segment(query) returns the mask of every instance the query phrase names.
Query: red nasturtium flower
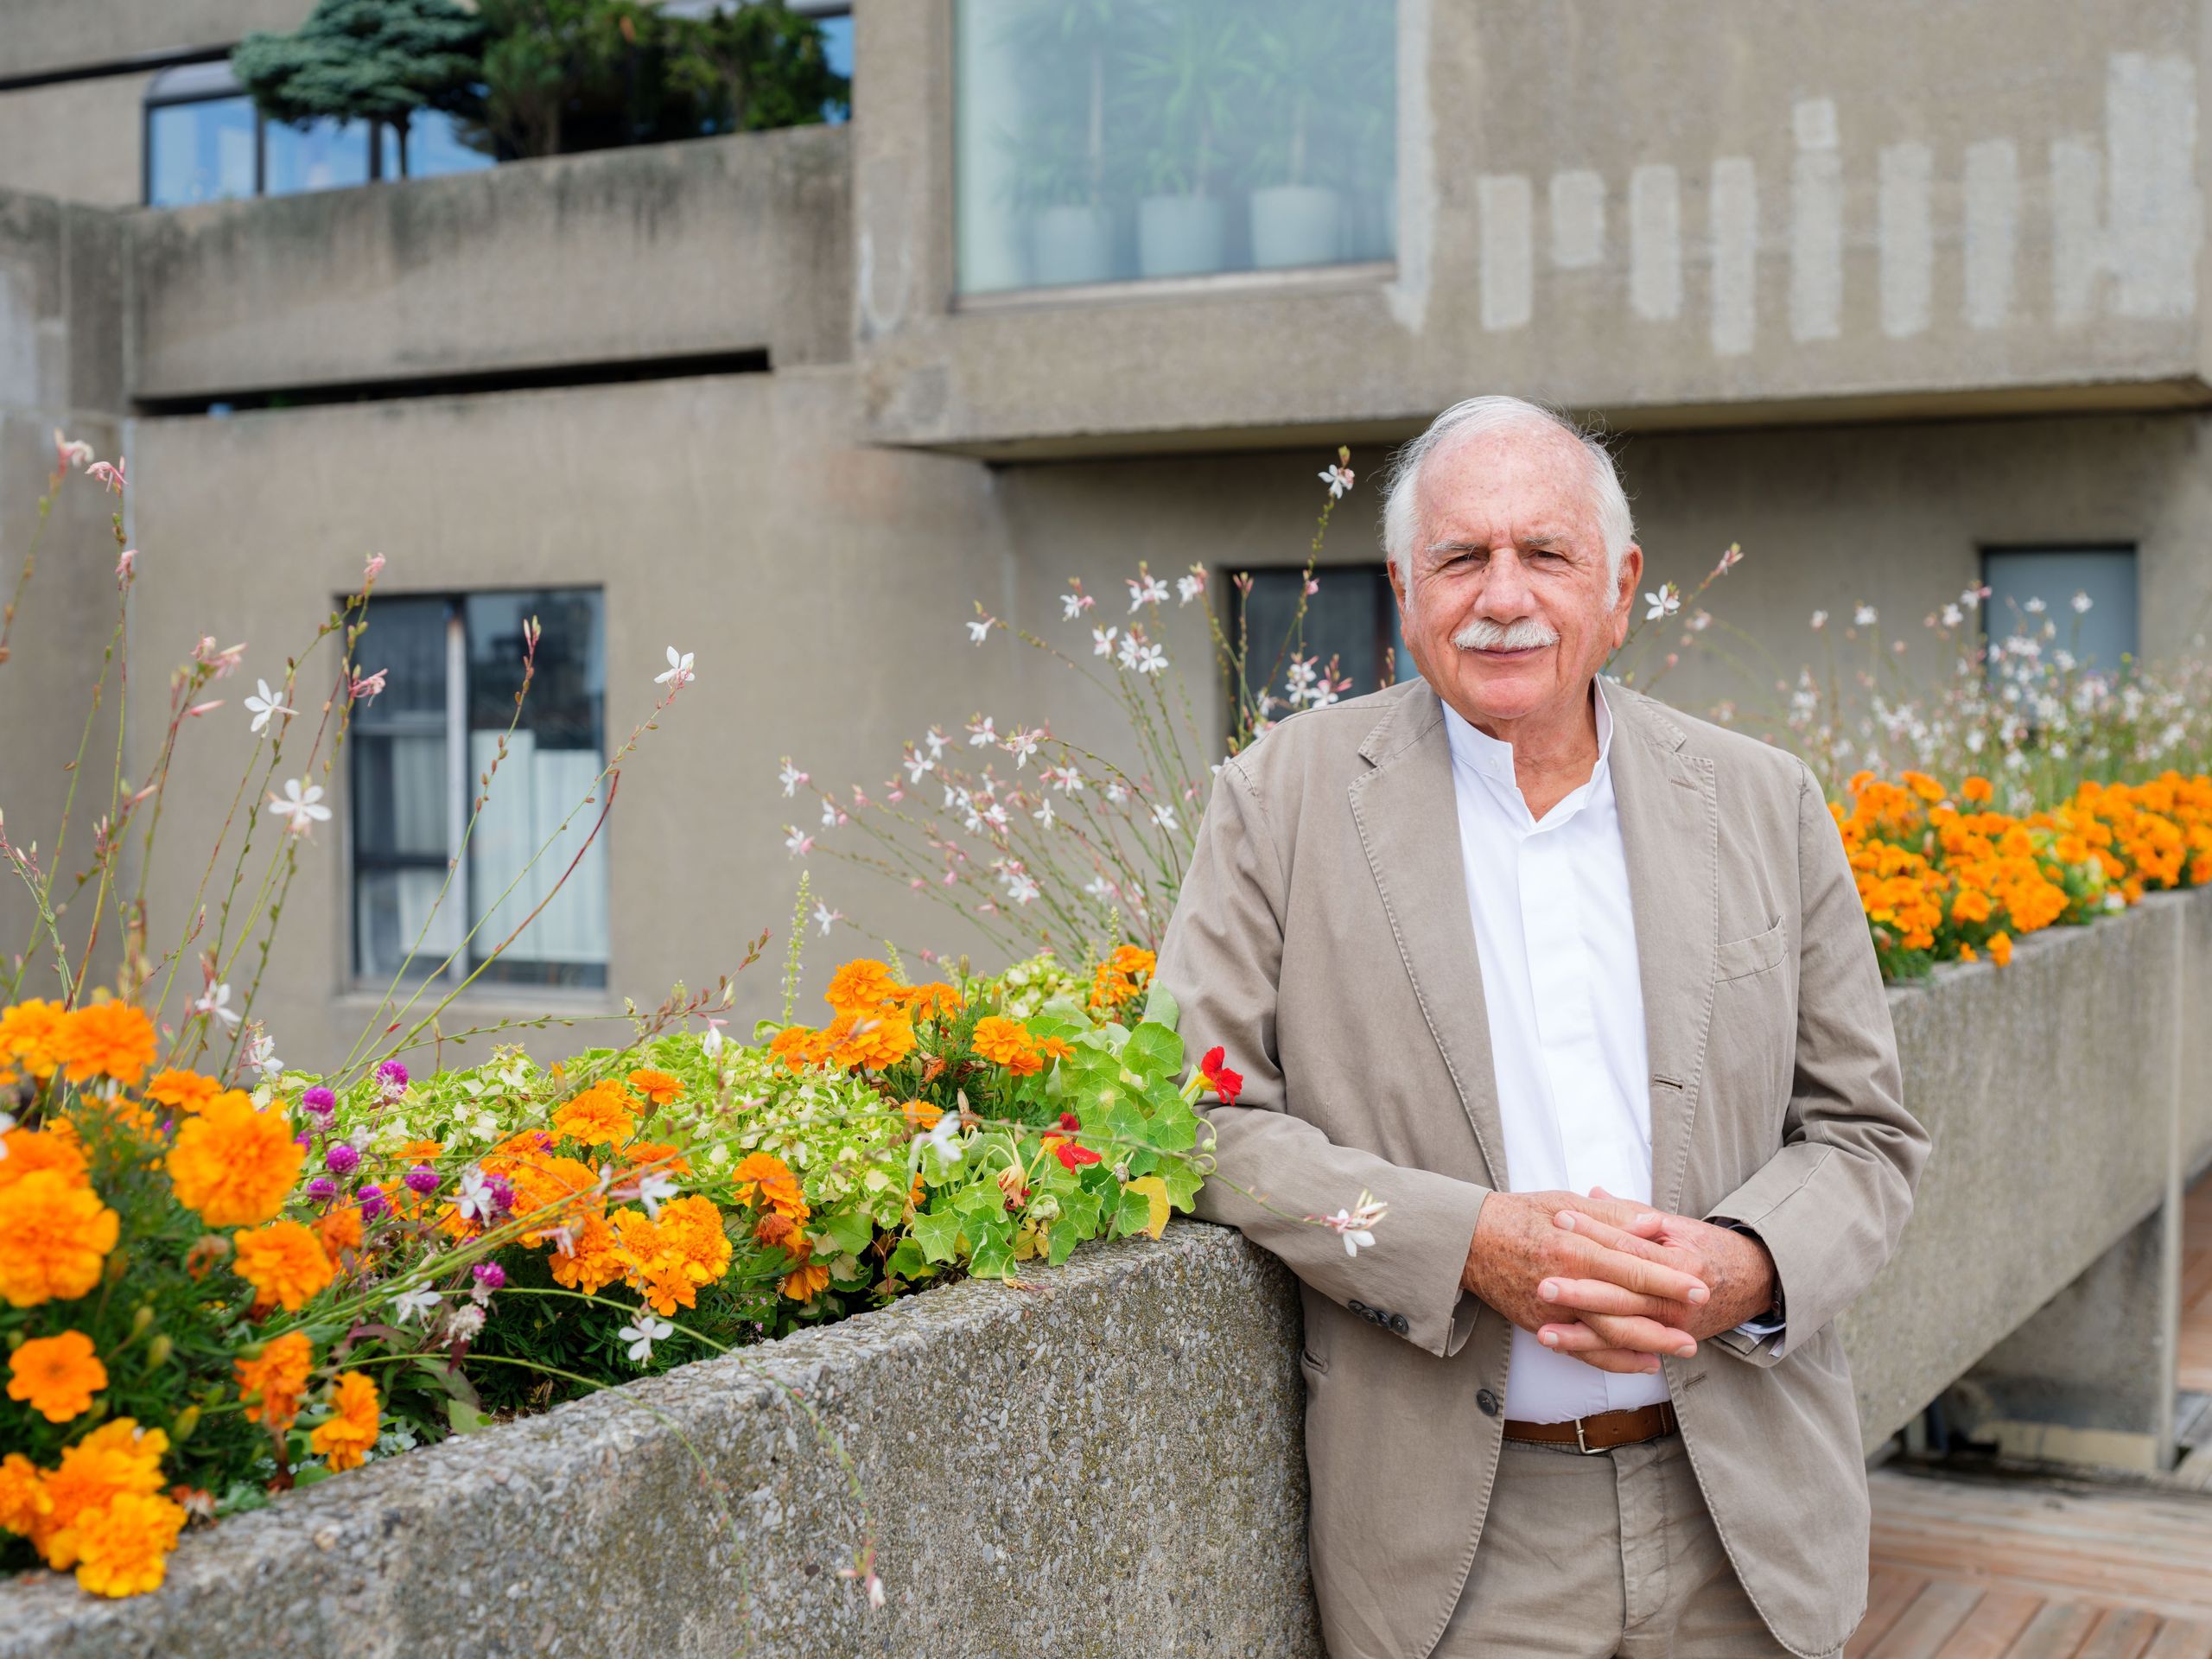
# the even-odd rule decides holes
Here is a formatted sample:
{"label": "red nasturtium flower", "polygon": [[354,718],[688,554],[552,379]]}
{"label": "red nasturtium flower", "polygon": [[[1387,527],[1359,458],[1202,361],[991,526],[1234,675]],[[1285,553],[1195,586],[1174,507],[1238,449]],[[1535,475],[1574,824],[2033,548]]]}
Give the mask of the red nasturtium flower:
{"label": "red nasturtium flower", "polygon": [[1233,1103],[1241,1090],[1243,1080],[1241,1074],[1225,1066],[1225,1048],[1217,1046],[1206,1052],[1200,1062],[1201,1072],[1224,1104]]}

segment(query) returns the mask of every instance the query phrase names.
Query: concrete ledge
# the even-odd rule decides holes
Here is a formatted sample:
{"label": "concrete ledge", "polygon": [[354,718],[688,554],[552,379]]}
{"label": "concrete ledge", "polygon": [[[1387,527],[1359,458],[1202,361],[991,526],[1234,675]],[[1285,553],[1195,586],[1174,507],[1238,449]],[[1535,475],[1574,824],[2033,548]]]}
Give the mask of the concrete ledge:
{"label": "concrete ledge", "polygon": [[[131,1601],[99,1603],[53,1574],[0,1586],[0,1659],[25,1656],[446,1655],[787,1655],[1319,1656],[1303,1547],[1306,1491],[1296,1300],[1287,1272],[1233,1233],[1179,1223],[1162,1239],[1086,1248],[1063,1268],[1030,1273],[1031,1290],[972,1281],[729,1359],[702,1363],[518,1423],[372,1465],[185,1541],[161,1592]],[[872,1616],[856,1588],[837,1577],[865,1528],[843,1472],[785,1391],[798,1394],[843,1439],[872,1511],[888,1605]]]}
{"label": "concrete ledge", "polygon": [[848,138],[845,128],[817,126],[521,162],[448,177],[130,215],[130,395],[140,400],[168,399],[767,352],[776,364],[836,362],[850,354]]}

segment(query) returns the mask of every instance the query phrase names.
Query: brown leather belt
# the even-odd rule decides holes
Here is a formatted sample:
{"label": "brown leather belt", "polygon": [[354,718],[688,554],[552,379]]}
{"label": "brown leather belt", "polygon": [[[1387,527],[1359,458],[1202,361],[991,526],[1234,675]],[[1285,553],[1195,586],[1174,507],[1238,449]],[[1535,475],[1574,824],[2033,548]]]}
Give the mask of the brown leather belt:
{"label": "brown leather belt", "polygon": [[1679,1422],[1671,1402],[1663,1402],[1642,1408],[1613,1410],[1567,1421],[1542,1423],[1509,1419],[1503,1426],[1506,1440],[1573,1446],[1582,1453],[1595,1453],[1676,1433]]}

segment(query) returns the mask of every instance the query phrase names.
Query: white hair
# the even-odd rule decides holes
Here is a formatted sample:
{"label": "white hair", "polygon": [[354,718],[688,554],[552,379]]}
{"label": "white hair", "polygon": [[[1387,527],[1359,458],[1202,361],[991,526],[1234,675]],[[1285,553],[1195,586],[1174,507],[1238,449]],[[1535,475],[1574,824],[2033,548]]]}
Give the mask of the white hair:
{"label": "white hair", "polygon": [[1382,519],[1382,540],[1386,555],[1410,591],[1413,556],[1421,532],[1418,493],[1422,469],[1439,450],[1459,440],[1516,429],[1548,429],[1565,434],[1580,444],[1587,462],[1590,492],[1606,556],[1609,586],[1618,586],[1622,559],[1635,534],[1631,511],[1610,453],[1596,438],[1555,410],[1512,396],[1488,395],[1466,399],[1441,412],[1426,430],[1403,446],[1392,459]]}

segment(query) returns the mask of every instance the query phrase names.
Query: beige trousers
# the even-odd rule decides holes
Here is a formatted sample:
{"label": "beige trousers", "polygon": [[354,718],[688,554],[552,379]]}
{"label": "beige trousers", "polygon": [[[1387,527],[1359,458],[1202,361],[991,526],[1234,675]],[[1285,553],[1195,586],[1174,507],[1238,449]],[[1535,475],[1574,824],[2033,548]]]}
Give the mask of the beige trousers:
{"label": "beige trousers", "polygon": [[1727,1560],[1678,1433],[1593,1455],[1522,1442],[1505,1442],[1483,1534],[1459,1603],[1433,1654],[1435,1659],[1502,1659],[1507,1656],[1573,1656],[1576,1659],[1720,1659],[1787,1655],[1768,1631]]}

